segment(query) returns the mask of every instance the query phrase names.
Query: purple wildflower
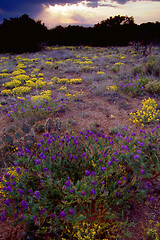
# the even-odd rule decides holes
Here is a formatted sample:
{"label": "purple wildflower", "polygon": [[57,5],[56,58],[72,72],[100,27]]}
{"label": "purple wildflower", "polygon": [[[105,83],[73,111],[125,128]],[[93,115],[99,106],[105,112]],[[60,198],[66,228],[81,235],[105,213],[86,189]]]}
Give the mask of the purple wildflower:
{"label": "purple wildflower", "polygon": [[122,185],[122,181],[120,180],[116,183],[118,183],[118,185]]}
{"label": "purple wildflower", "polygon": [[19,193],[20,195],[24,195],[24,190],[20,189],[19,188]]}
{"label": "purple wildflower", "polygon": [[21,203],[22,208],[26,208],[27,210],[28,206],[28,203],[24,200],[22,200]]}
{"label": "purple wildflower", "polygon": [[55,218],[55,214],[53,213],[49,216],[53,219]]}
{"label": "purple wildflower", "polygon": [[16,172],[19,174],[21,174],[21,170],[18,166],[16,169]]}
{"label": "purple wildflower", "polygon": [[6,199],[4,203],[8,206],[10,206],[11,203],[10,199]]}
{"label": "purple wildflower", "polygon": [[40,198],[40,194],[39,191],[35,191],[34,194],[38,200]]}
{"label": "purple wildflower", "polygon": [[97,185],[97,184],[96,180],[93,180],[92,183],[93,186]]}
{"label": "purple wildflower", "polygon": [[90,171],[88,170],[86,170],[85,173],[86,176],[89,176],[90,175]]}
{"label": "purple wildflower", "polygon": [[83,190],[81,193],[81,196],[85,196],[86,194],[85,190],[84,192]]}
{"label": "purple wildflower", "polygon": [[151,196],[150,199],[152,202],[153,202],[155,198],[153,197],[155,196]]}
{"label": "purple wildflower", "polygon": [[71,187],[71,185],[70,181],[66,181],[65,184],[67,187]]}
{"label": "purple wildflower", "polygon": [[73,216],[74,214],[74,210],[73,209],[69,209],[68,213]]}
{"label": "purple wildflower", "polygon": [[59,213],[61,214],[59,214],[61,218],[65,218],[66,214],[63,210],[62,212]]}
{"label": "purple wildflower", "polygon": [[90,193],[91,195],[95,194],[95,190],[93,189],[91,189]]}
{"label": "purple wildflower", "polygon": [[38,219],[37,218],[36,216],[33,216],[33,220],[34,222]]}
{"label": "purple wildflower", "polygon": [[106,167],[102,167],[102,171],[105,171],[106,169]]}
{"label": "purple wildflower", "polygon": [[28,192],[30,195],[33,195],[32,189],[29,189]]}
{"label": "purple wildflower", "polygon": [[6,218],[5,213],[5,212],[2,212],[0,220],[1,220],[3,223]]}
{"label": "purple wildflower", "polygon": [[108,161],[108,166],[111,166],[112,164],[112,162],[110,161]]}

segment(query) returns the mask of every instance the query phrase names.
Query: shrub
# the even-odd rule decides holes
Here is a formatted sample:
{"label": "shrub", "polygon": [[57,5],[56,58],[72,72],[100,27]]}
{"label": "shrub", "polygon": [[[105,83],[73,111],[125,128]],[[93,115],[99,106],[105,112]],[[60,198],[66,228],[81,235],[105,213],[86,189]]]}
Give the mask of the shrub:
{"label": "shrub", "polygon": [[138,76],[134,78],[130,77],[128,77],[118,80],[117,78],[116,83],[116,85],[120,88],[122,92],[127,92],[131,97],[140,96],[138,95],[143,95],[144,93],[144,86],[150,81],[152,80],[150,78],[142,77],[138,77]]}
{"label": "shrub", "polygon": [[145,71],[146,73],[151,75],[158,76],[160,75],[160,62],[159,58],[154,56],[150,56],[150,57],[145,66]]}
{"label": "shrub", "polygon": [[141,73],[142,71],[142,67],[140,66],[135,66],[132,71],[134,76],[135,75],[136,75]]}
{"label": "shrub", "polygon": [[149,82],[149,83],[145,85],[145,90],[150,93],[152,94],[155,93],[160,93],[160,82],[156,80],[155,80],[151,82]]}
{"label": "shrub", "polygon": [[[159,141],[158,125],[152,133],[147,135],[144,131],[140,131],[145,138],[138,139],[135,133],[129,133],[126,126],[124,135],[118,133],[112,138],[98,132],[94,134],[89,130],[82,132],[77,136],[70,135],[67,131],[64,136],[52,136],[47,133],[43,134],[43,138],[35,147],[34,154],[27,149],[23,150],[19,148],[14,170],[17,173],[13,174],[7,171],[1,179],[1,192],[5,200],[4,202],[6,210],[1,215],[1,220],[5,221],[7,214],[18,217],[17,222],[22,222],[26,225],[31,221],[34,227],[46,235],[51,233],[52,239],[62,238],[71,239],[78,234],[83,234],[80,229],[85,223],[87,234],[93,234],[96,239],[102,239],[100,236],[101,231],[105,234],[105,238],[111,237],[111,226],[117,226],[120,220],[116,221],[115,212],[118,216],[122,209],[130,208],[133,204],[146,199],[149,191],[150,179],[159,174],[160,170],[159,163],[159,153],[156,147]],[[98,226],[94,220],[95,216],[98,220]],[[92,231],[88,230],[97,229],[96,234]],[[112,231],[112,236],[116,232]],[[42,231],[45,226],[45,232]]]}
{"label": "shrub", "polygon": [[[142,123],[143,126],[143,123],[147,123],[151,122],[155,120],[159,112],[159,110],[156,110],[157,106],[157,104],[155,100],[150,98],[142,100],[142,105],[143,103],[142,109],[137,111],[136,113],[132,113],[131,111],[130,115],[133,117],[130,119],[133,123]],[[157,120],[159,120],[158,118]]]}

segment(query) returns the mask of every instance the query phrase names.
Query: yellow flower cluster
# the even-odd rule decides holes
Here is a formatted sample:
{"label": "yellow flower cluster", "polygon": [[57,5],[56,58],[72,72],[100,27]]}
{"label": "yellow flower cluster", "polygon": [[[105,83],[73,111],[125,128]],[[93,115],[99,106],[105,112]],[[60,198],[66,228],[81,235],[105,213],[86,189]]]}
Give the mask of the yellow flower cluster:
{"label": "yellow flower cluster", "polygon": [[119,88],[117,86],[113,85],[109,86],[108,86],[105,88],[109,91],[115,91]]}
{"label": "yellow flower cluster", "polygon": [[75,91],[75,93],[74,94],[66,93],[65,95],[68,99],[73,98],[75,98],[79,96],[81,96],[85,93],[81,90],[79,91]]}
{"label": "yellow flower cluster", "polygon": [[80,78],[76,78],[78,79],[71,78],[73,79],[70,79],[69,83],[72,84],[78,84],[82,82],[82,79]]}
{"label": "yellow flower cluster", "polygon": [[120,56],[120,59],[125,59],[127,57],[123,56]]}
{"label": "yellow flower cluster", "polygon": [[157,231],[158,228],[159,230],[160,224],[157,220],[157,223],[156,224],[153,228],[152,226],[153,224],[153,220],[150,220],[149,223],[149,227],[147,231],[147,239],[151,239],[158,240],[160,239],[159,236],[159,235]]}
{"label": "yellow flower cluster", "polygon": [[22,69],[27,67],[23,64],[25,63],[19,62],[18,63],[18,64],[16,68],[18,69]]}
{"label": "yellow flower cluster", "polygon": [[14,76],[22,74],[26,74],[25,70],[21,69],[18,69],[13,72],[12,73],[13,77]]}
{"label": "yellow flower cluster", "polygon": [[51,66],[53,65],[53,62],[46,61],[45,64]]}
{"label": "yellow flower cluster", "polygon": [[70,59],[66,59],[65,62],[72,62],[74,60]]}
{"label": "yellow flower cluster", "polygon": [[[16,168],[14,165],[13,167],[7,168],[9,169],[5,172],[10,175],[10,178],[14,176],[15,177],[14,180],[15,183],[19,183],[18,182],[21,177],[23,177],[23,172],[22,170],[20,174],[17,173]],[[2,183],[0,181],[0,193],[4,196],[2,197],[6,197],[6,193],[1,189],[4,187]],[[7,178],[6,180],[5,176],[2,177],[3,182],[7,182]],[[7,194],[9,195],[9,191]]]}
{"label": "yellow flower cluster", "polygon": [[53,58],[51,57],[45,59],[48,61],[53,61]]}
{"label": "yellow flower cluster", "polygon": [[68,98],[66,99],[70,99],[72,96],[72,94],[68,93],[64,95]]}
{"label": "yellow flower cluster", "polygon": [[60,88],[61,91],[65,91],[67,88],[68,87],[62,86]]}
{"label": "yellow flower cluster", "polygon": [[1,91],[1,95],[8,96],[8,95],[12,95],[12,90],[10,89],[5,89]]}
{"label": "yellow flower cluster", "polygon": [[39,72],[38,77],[43,77],[44,75],[44,73],[40,73]]}
{"label": "yellow flower cluster", "polygon": [[[142,100],[142,105],[143,103],[142,109],[137,111],[136,113],[132,113],[131,111],[130,115],[133,117],[130,119],[133,123],[142,123],[143,126],[143,123],[148,122],[154,121],[159,112],[159,110],[156,110],[157,106],[157,104],[155,100],[150,98],[149,98],[147,99]],[[158,118],[157,121],[159,120]]]}
{"label": "yellow flower cluster", "polygon": [[113,65],[117,66],[121,66],[125,64],[121,62],[117,62]]}
{"label": "yellow flower cluster", "polygon": [[10,58],[8,57],[1,57],[0,61],[8,60]]}
{"label": "yellow flower cluster", "polygon": [[54,61],[55,64],[62,64],[64,62],[61,60],[57,61]]}
{"label": "yellow flower cluster", "polygon": [[2,85],[5,86],[7,88],[14,88],[19,86],[23,83],[22,82],[16,79],[11,80],[13,81],[7,82],[4,84]]}
{"label": "yellow flower cluster", "polygon": [[26,86],[34,88],[35,86],[36,88],[36,83],[34,81],[30,80],[29,80],[27,81],[26,82]]}
{"label": "yellow flower cluster", "polygon": [[97,57],[99,56],[95,55],[91,58],[94,59],[99,58]]}
{"label": "yellow flower cluster", "polygon": [[[52,78],[56,80],[54,81],[59,84],[64,83],[62,84],[66,83],[69,83],[69,79],[65,78],[59,79],[61,78],[58,78],[54,77],[56,78]],[[52,79],[51,78],[51,80],[52,80]]]}
{"label": "yellow flower cluster", "polygon": [[2,71],[3,73],[7,73],[9,71],[7,69],[3,69]]}
{"label": "yellow flower cluster", "polygon": [[92,64],[94,63],[90,60],[81,61],[77,59],[75,59],[73,63],[83,65],[81,64],[86,64],[84,65],[88,64]]}
{"label": "yellow flower cluster", "polygon": [[82,66],[81,69],[85,71],[86,71],[96,68],[93,66]]}
{"label": "yellow flower cluster", "polygon": [[81,90],[79,91],[75,91],[75,93],[71,96],[75,97],[83,95],[85,93]]}
{"label": "yellow flower cluster", "polygon": [[30,63],[35,62],[40,60],[40,58],[31,58],[33,59],[27,58],[21,58],[21,56],[18,56],[14,59],[24,62],[32,62]]}
{"label": "yellow flower cluster", "polygon": [[106,73],[102,71],[98,71],[97,74],[102,75],[100,74],[104,74]]}
{"label": "yellow flower cluster", "polygon": [[6,73],[0,73],[0,78],[5,78],[10,76],[10,74]]}
{"label": "yellow flower cluster", "polygon": [[40,94],[41,95],[36,95],[31,97],[31,100],[34,102],[40,102],[46,100],[44,101],[48,100],[51,100],[51,90],[45,90],[47,91],[43,90]]}
{"label": "yellow flower cluster", "polygon": [[97,224],[93,224],[93,226],[89,223],[88,223],[85,221],[81,222],[77,222],[73,227],[74,230],[76,231],[74,235],[72,236],[75,237],[79,240],[91,240],[95,239],[95,237],[96,233],[102,228]]}
{"label": "yellow flower cluster", "polygon": [[21,87],[16,87],[12,89],[12,94],[15,95],[23,95],[29,93],[31,91],[31,87],[23,86],[19,86]]}
{"label": "yellow flower cluster", "polygon": [[38,73],[40,70],[41,69],[36,68],[35,67],[31,73],[32,74]]}
{"label": "yellow flower cluster", "polygon": [[36,88],[40,88],[44,87],[47,83],[46,81],[43,81],[43,78],[39,78],[35,83]]}
{"label": "yellow flower cluster", "polygon": [[20,75],[17,75],[13,77],[12,78],[12,79],[24,82],[28,80],[29,80],[30,77],[28,75],[22,74],[18,74]]}
{"label": "yellow flower cluster", "polygon": [[73,79],[75,78],[73,78],[69,80],[70,79],[64,78],[53,77],[52,79],[51,77],[51,81],[57,83],[58,84],[62,84],[60,83],[65,84],[65,83],[68,84],[78,84],[82,82],[82,79],[80,78]]}

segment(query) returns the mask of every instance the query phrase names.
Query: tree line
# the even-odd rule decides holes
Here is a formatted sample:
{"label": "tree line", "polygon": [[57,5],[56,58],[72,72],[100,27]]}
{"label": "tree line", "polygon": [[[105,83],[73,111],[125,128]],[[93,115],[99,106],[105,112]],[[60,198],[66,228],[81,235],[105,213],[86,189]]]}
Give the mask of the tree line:
{"label": "tree line", "polygon": [[36,21],[25,14],[20,17],[10,18],[10,20],[4,19],[2,24],[0,26],[0,53],[10,52],[14,53],[33,52],[41,50],[46,45],[52,45],[81,46],[79,45],[96,46],[104,47],[111,46],[127,46],[131,42],[140,42],[144,45],[151,44],[160,44],[160,22],[154,22],[143,23],[139,25],[136,24],[133,17],[123,16],[118,15],[114,17],[110,17],[96,24],[92,27],[86,27],[75,25],[74,26],[70,25],[66,27],[60,25],[55,27],[56,28],[48,29],[40,20]]}

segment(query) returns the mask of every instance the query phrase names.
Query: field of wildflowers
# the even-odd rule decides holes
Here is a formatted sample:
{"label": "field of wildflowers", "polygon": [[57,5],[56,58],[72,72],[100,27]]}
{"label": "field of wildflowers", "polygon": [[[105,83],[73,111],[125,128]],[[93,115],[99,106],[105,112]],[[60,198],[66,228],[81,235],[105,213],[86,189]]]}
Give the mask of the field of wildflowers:
{"label": "field of wildflowers", "polygon": [[[146,58],[144,62],[139,55],[130,48],[118,48],[62,47],[49,47],[39,53],[15,55],[3,54],[0,58],[0,92],[1,129],[0,152],[1,156],[0,193],[3,204],[0,209],[0,218],[3,228],[10,218],[15,226],[22,224],[23,232],[20,239],[73,239],[78,240],[119,239],[159,239],[159,232],[160,213],[154,212],[153,216],[143,220],[143,231],[135,220],[129,217],[137,206],[149,207],[159,206],[160,142],[160,123],[159,116],[160,96],[157,88],[152,87],[152,91],[148,91],[148,85],[159,81],[158,77],[146,70]],[[137,64],[141,65],[142,70],[136,77],[134,69]],[[0,230],[0,238],[7,239],[7,234]],[[153,54],[155,59],[159,57],[157,53],[159,49],[155,48]]]}

